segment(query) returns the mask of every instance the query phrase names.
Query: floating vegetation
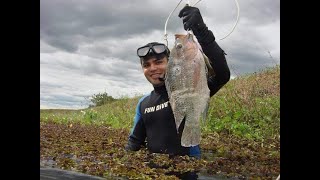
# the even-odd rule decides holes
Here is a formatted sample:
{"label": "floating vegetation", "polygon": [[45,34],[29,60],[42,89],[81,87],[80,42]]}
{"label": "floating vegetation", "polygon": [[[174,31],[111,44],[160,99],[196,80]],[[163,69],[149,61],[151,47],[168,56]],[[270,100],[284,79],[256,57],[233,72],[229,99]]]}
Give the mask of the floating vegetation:
{"label": "floating vegetation", "polygon": [[227,177],[235,177],[239,179],[276,179],[280,172],[280,138],[266,139],[262,143],[251,140],[241,139],[234,135],[222,132],[220,133],[209,133],[202,136],[200,146],[202,149],[202,159],[196,159],[192,157],[184,156],[169,157],[167,154],[157,154],[148,152],[145,148],[135,152],[127,152],[124,149],[129,133],[129,129],[113,128],[103,125],[64,124],[47,121],[44,123],[40,123],[40,165],[43,167],[53,167],[107,178],[114,177],[124,177],[130,179],[179,179],[185,174],[191,172],[195,172],[200,175],[207,176],[221,175]]}

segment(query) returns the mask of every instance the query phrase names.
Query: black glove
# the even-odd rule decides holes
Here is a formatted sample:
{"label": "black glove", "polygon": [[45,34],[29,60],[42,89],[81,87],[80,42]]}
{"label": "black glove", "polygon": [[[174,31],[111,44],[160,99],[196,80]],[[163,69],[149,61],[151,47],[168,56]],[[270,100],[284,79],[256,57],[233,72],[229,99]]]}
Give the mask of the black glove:
{"label": "black glove", "polygon": [[203,29],[206,26],[203,21],[202,17],[198,8],[189,6],[190,5],[187,5],[180,11],[179,16],[180,18],[183,17],[183,21],[184,29],[186,30],[190,30],[190,29],[195,32],[194,33],[198,31],[199,29]]}
{"label": "black glove", "polygon": [[211,42],[215,40],[215,38],[213,34],[208,28],[204,22],[200,12],[198,8],[187,5],[179,12],[179,15],[178,15],[180,18],[183,17],[183,21],[184,29],[187,30],[192,30],[194,35],[196,36],[200,44],[206,44]]}

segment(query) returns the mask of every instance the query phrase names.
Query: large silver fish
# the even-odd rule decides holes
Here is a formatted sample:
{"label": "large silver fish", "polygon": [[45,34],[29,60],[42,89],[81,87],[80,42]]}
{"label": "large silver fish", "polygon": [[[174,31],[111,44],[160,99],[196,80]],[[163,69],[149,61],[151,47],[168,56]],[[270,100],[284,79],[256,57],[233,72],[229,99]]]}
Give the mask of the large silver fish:
{"label": "large silver fish", "polygon": [[165,78],[165,83],[168,94],[170,104],[174,115],[177,131],[178,133],[179,126],[185,117],[185,123],[183,133],[182,131],[181,145],[185,147],[195,146],[199,144],[201,136],[200,128],[201,120],[205,120],[210,98],[210,91],[207,82],[207,73],[213,74],[213,70],[208,59],[202,51],[201,47],[195,39],[194,35],[189,33],[187,34],[175,34],[175,44],[171,51],[167,67]]}

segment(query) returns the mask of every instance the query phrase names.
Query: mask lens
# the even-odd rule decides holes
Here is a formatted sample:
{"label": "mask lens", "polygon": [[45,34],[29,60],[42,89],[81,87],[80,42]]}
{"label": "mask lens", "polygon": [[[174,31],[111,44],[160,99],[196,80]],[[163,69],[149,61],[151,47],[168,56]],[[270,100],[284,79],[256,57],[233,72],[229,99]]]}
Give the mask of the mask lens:
{"label": "mask lens", "polygon": [[147,55],[150,49],[149,47],[142,47],[137,50],[137,54],[139,57],[143,57]]}
{"label": "mask lens", "polygon": [[154,44],[153,49],[157,55],[158,54],[163,53],[166,49],[164,45],[155,45]]}

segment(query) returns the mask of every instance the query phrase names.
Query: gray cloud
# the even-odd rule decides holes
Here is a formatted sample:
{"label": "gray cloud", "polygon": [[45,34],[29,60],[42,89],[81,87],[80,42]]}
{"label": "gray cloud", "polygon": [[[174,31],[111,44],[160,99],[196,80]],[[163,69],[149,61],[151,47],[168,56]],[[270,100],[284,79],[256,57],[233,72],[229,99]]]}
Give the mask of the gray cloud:
{"label": "gray cloud", "polygon": [[[125,0],[120,2],[112,0],[67,0],[40,0],[40,108],[83,108],[86,104],[84,99],[96,93],[106,91],[111,95],[115,97],[140,95],[151,91],[152,87],[144,76],[136,52],[138,47],[152,41],[164,42],[164,25],[169,14],[175,7],[177,2],[169,0],[149,0],[145,1],[133,0]],[[213,31],[219,44],[228,53],[226,57],[233,76],[254,72],[263,67],[271,66],[280,62],[280,1],[260,0],[239,0],[240,10],[240,17],[237,27],[229,37],[222,41],[218,40],[227,34],[235,23],[237,11],[234,0],[224,1],[201,1],[197,6],[200,10],[204,20],[209,28]],[[184,33],[182,21],[178,16],[179,10],[184,6],[185,0],[171,16],[167,25],[169,47],[173,47],[174,33]]]}

